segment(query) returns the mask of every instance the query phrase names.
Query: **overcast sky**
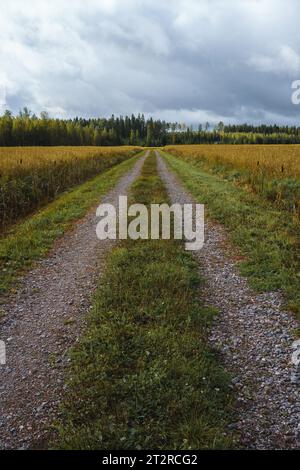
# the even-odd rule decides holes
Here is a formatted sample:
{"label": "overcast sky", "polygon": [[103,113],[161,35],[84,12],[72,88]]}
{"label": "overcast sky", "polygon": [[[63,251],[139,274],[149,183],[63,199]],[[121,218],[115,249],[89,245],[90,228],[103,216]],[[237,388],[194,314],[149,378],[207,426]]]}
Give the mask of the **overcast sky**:
{"label": "overcast sky", "polygon": [[15,112],[25,105],[38,114],[44,109],[56,117],[93,116],[105,116],[143,112],[147,115],[190,123],[223,121],[228,122],[275,122],[300,124],[300,106],[291,104],[291,82],[300,78],[300,0],[38,0],[0,0],[0,86],[2,98],[5,93],[7,107]]}

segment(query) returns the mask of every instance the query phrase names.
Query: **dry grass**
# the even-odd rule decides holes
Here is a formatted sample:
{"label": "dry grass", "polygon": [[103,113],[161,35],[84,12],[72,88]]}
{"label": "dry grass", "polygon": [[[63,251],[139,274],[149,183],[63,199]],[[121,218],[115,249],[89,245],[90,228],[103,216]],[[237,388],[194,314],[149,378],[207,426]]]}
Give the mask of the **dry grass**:
{"label": "dry grass", "polygon": [[233,181],[248,191],[253,191],[282,208],[292,212],[296,217],[300,217],[300,145],[179,145],[166,147],[166,151],[186,161],[207,171],[219,174],[229,180]]}
{"label": "dry grass", "polygon": [[52,200],[62,192],[84,182],[100,173],[134,155],[141,148],[125,147],[34,147],[0,148],[0,227],[5,228],[12,223]]}
{"label": "dry grass", "polygon": [[87,159],[98,155],[109,156],[122,153],[127,153],[133,150],[135,147],[130,146],[110,147],[101,147],[89,146],[85,147],[71,146],[61,147],[0,147],[0,176],[8,176],[12,177],[27,170],[33,170],[39,168],[74,159]]}
{"label": "dry grass", "polygon": [[285,178],[289,177],[300,178],[300,145],[179,145],[175,146],[166,146],[166,151],[185,157],[188,156],[190,160],[204,159],[214,163],[226,164],[238,169],[247,169],[254,172],[263,171],[271,178]]}

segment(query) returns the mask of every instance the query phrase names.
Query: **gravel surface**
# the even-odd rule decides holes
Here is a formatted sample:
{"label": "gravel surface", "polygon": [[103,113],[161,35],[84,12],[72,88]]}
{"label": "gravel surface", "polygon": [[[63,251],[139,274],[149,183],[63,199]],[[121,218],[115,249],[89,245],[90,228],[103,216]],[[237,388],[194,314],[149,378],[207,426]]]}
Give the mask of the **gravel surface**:
{"label": "gravel surface", "polygon": [[[293,368],[291,361],[293,337],[293,331],[299,328],[299,324],[290,312],[284,311],[284,300],[280,292],[257,294],[250,289],[245,278],[240,275],[236,266],[238,253],[230,244],[224,228],[218,224],[207,220],[205,226],[205,244],[202,250],[193,253],[207,282],[202,295],[208,304],[215,306],[221,311],[214,322],[210,339],[211,344],[221,352],[226,368],[230,371],[232,378],[232,385],[237,395],[237,409],[235,422],[229,428],[240,434],[241,444],[250,449],[300,449],[300,402],[299,397],[300,385],[291,383],[291,375]],[[172,202],[185,203],[195,202],[182,186],[178,179],[167,167],[157,152],[159,172],[166,186]]]}
{"label": "gravel surface", "polygon": [[[92,295],[97,285],[104,268],[106,255],[115,242],[111,241],[101,241],[97,239],[95,229],[97,221],[94,208],[87,216],[76,224],[75,228],[58,241],[47,258],[42,260],[25,276],[15,296],[0,308],[6,313],[0,327],[0,338],[5,341],[7,358],[5,366],[0,366],[0,449],[12,449],[45,448],[53,433],[50,426],[58,415],[58,407],[65,391],[64,378],[65,367],[68,362],[67,351],[77,340],[84,327],[86,313],[90,307]],[[101,201],[117,205],[119,195],[126,195],[129,188],[139,174],[147,153],[137,163]]]}

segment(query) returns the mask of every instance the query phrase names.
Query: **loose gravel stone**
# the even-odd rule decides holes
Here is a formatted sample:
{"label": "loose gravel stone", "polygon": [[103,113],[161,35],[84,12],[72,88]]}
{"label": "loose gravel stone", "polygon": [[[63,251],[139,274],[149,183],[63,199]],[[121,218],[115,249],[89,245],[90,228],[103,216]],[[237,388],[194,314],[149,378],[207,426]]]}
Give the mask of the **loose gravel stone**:
{"label": "loose gravel stone", "polygon": [[[216,306],[220,311],[214,322],[210,338],[211,345],[222,353],[225,365],[232,375],[232,386],[237,392],[237,417],[230,427],[240,434],[242,445],[250,449],[300,449],[300,413],[299,386],[291,382],[293,367],[291,362],[292,346],[294,340],[293,331],[299,329],[299,322],[284,307],[284,300],[281,292],[271,292],[259,294],[250,289],[246,279],[239,274],[236,264],[237,250],[230,244],[224,227],[206,219],[205,230],[206,234],[204,248],[194,254],[199,263],[199,267],[208,282],[201,294],[208,304]],[[187,193],[177,178],[167,167],[157,152],[159,173],[165,184],[172,203],[195,203],[193,197]]]}

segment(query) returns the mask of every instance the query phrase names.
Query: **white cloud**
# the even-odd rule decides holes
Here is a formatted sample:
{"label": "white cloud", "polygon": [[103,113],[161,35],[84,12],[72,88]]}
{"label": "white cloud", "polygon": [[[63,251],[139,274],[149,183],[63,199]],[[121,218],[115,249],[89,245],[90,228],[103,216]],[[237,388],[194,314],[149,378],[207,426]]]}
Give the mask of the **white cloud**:
{"label": "white cloud", "polygon": [[256,55],[251,58],[248,62],[249,66],[254,66],[258,71],[263,72],[267,72],[272,73],[281,74],[293,77],[300,73],[300,55],[293,49],[286,45],[282,45],[279,49],[276,55],[272,57],[260,55]]}

